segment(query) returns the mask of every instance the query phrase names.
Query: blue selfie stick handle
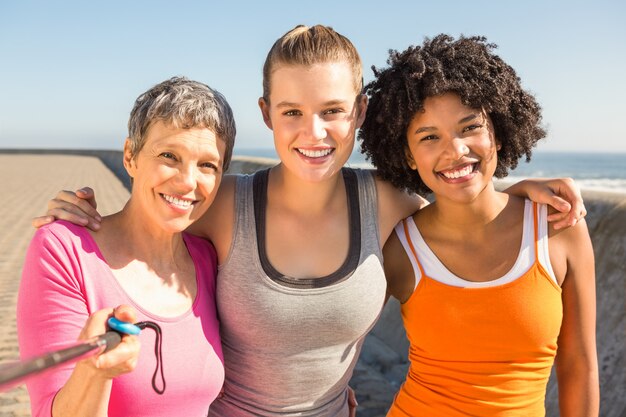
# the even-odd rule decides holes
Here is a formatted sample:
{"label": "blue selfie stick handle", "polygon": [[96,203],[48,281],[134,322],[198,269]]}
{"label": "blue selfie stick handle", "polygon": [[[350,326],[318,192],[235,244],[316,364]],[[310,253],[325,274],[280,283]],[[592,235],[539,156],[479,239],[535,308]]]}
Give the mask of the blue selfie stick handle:
{"label": "blue selfie stick handle", "polygon": [[107,323],[111,329],[120,333],[132,335],[139,335],[141,331],[139,327],[131,323],[121,321],[114,317],[108,319]]}

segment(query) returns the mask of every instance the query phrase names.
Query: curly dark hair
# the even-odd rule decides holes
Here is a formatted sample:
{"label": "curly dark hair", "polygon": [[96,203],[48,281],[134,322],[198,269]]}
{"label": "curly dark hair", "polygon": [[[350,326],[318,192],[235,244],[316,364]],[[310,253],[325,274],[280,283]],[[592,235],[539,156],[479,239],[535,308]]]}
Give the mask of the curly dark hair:
{"label": "curly dark hair", "polygon": [[370,101],[365,120],[357,137],[362,141],[361,150],[377,169],[381,178],[390,182],[398,188],[425,194],[431,192],[416,172],[409,167],[405,151],[408,146],[406,133],[410,122],[416,112],[422,110],[425,98],[452,92],[459,96],[463,104],[476,109],[484,109],[493,122],[495,137],[501,143],[495,177],[500,178],[505,177],[510,169],[514,169],[522,155],[526,155],[526,161],[530,160],[532,147],[547,134],[541,126],[541,109],[533,95],[523,89],[514,69],[492,52],[497,46],[487,42],[485,37],[460,37],[456,40],[449,35],[441,34],[431,39],[426,38],[422,46],[412,46],[402,52],[389,50],[388,68],[382,70],[372,66],[376,78],[364,87]]}

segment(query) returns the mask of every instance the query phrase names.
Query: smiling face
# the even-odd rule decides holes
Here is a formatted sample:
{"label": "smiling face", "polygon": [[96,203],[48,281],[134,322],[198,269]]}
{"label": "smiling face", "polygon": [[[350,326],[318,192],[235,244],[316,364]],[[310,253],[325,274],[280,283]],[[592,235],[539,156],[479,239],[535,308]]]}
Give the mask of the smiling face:
{"label": "smiling face", "polygon": [[499,147],[494,136],[492,124],[488,116],[480,109],[474,109],[461,103],[459,96],[450,92],[441,96],[430,97],[425,100],[423,110],[414,115],[407,130],[407,159],[410,167],[418,172],[422,180],[433,192],[437,199],[447,198],[456,201],[472,201],[486,188],[491,185],[491,181],[497,165],[497,151]]}
{"label": "smiling face", "polygon": [[284,167],[302,180],[314,182],[329,178],[338,173],[349,157],[354,147],[355,131],[362,124],[365,114],[367,98],[355,91],[352,67],[346,62],[317,63],[311,66],[289,65],[281,65],[272,72],[269,100],[259,99],[259,103],[266,125],[273,130],[276,151]]}
{"label": "smiling face", "polygon": [[147,219],[150,227],[156,227],[167,233],[180,233],[207,211],[214,198],[222,177],[222,163],[226,145],[213,131],[200,127],[185,129],[172,127],[158,120],[149,128],[146,141],[142,149],[133,157],[130,150],[130,140],[126,141],[124,152],[124,164],[133,181],[131,196],[131,206],[138,209],[142,216]]}

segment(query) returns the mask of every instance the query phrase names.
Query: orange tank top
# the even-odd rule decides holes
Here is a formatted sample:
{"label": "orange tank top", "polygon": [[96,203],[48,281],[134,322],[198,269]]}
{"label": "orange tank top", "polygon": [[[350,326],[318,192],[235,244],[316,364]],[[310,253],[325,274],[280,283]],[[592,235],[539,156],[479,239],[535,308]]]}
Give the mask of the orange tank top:
{"label": "orange tank top", "polygon": [[[545,390],[555,356],[562,317],[561,289],[550,274],[549,258],[543,257],[544,266],[539,260],[537,206],[527,204],[524,228],[530,228],[527,251],[531,254],[526,271],[506,283],[490,286],[461,287],[447,284],[433,278],[436,272],[429,268],[430,277],[419,262],[425,245],[414,245],[411,235],[421,237],[412,219],[405,219],[396,229],[415,267],[417,285],[412,295],[401,307],[402,317],[410,344],[409,357],[411,363],[406,380],[400,389],[387,417],[426,416],[517,416],[532,417],[545,415]],[[547,227],[544,226],[546,237],[544,241],[547,248]]]}

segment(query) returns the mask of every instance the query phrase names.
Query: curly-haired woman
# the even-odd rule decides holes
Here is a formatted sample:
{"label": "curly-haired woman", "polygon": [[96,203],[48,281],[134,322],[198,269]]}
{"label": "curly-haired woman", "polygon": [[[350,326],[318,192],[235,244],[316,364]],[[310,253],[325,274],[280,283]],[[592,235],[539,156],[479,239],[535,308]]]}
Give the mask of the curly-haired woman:
{"label": "curly-haired woman", "polygon": [[494,190],[493,177],[504,177],[524,154],[529,160],[532,148],[544,135],[539,104],[522,87],[514,70],[493,53],[494,46],[481,37],[462,37],[456,40],[444,34],[401,52],[392,51],[386,70],[375,70],[376,79],[365,88],[371,99],[368,114],[359,134],[364,152],[370,157],[381,176],[398,187],[422,193],[433,192],[436,201],[399,223],[383,248],[389,292],[400,301],[404,324],[410,341],[410,369],[388,416],[444,415],[449,416],[543,416],[546,386],[555,357],[562,416],[596,416],[599,402],[595,331],[595,298],[593,253],[585,221],[563,231],[547,226],[547,206]]}

